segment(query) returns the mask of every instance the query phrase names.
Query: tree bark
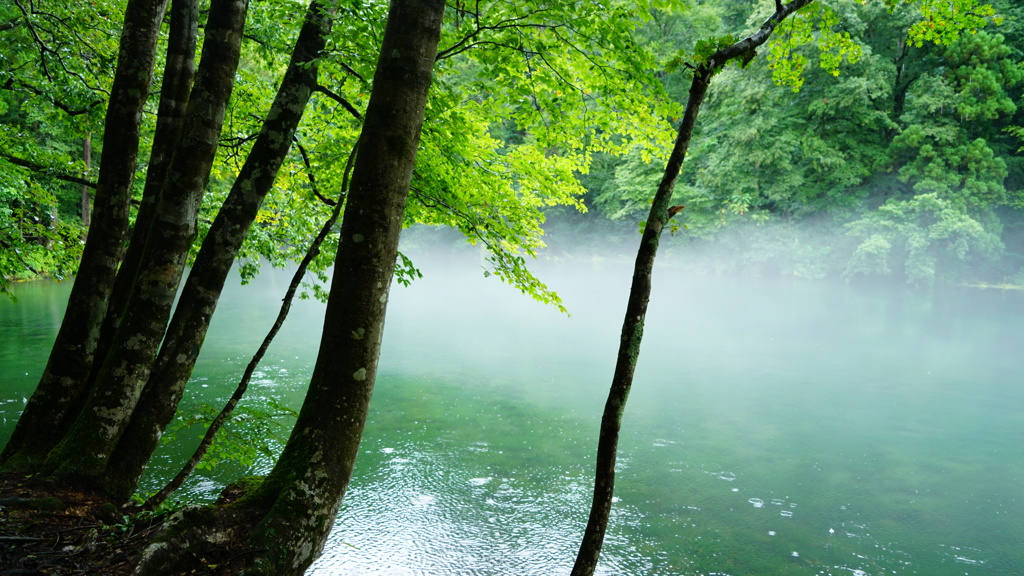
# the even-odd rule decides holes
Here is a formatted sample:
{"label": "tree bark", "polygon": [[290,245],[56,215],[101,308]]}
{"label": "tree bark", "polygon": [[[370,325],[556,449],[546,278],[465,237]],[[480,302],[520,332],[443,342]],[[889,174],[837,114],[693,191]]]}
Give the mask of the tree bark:
{"label": "tree bark", "polygon": [[318,61],[324,48],[332,20],[321,2],[315,0],[310,5],[275,100],[267,113],[262,129],[205,239],[183,289],[152,373],[144,389],[141,401],[109,464],[104,484],[112,497],[125,500],[131,495],[165,428],[173,416],[195,364],[230,268],[287,153],[310,96],[317,83]]}
{"label": "tree bark", "polygon": [[[282,305],[273,325],[247,366],[234,392],[222,409],[209,425],[197,449],[175,477],[140,506],[140,510],[153,510],[161,504],[184,483],[197,467],[212,444],[220,428],[228,419],[246,392],[252,376],[289,314],[292,302],[310,264],[320,253],[320,247],[330,234],[342,212],[348,188],[348,178],[356,150],[352,150],[344,173],[341,196],[335,204],[332,213],[322,226],[318,234],[311,243],[303,259],[293,274],[290,284],[282,300]],[[133,430],[129,428],[129,435]]]}
{"label": "tree bark", "polygon": [[[140,566],[138,574],[165,574],[189,550],[213,541],[205,527],[218,522],[209,519],[237,516],[234,527],[258,520],[247,541],[252,554],[246,574],[301,575],[322,549],[350,479],[369,406],[380,349],[387,299],[395,264],[399,236],[420,133],[445,4],[443,0],[393,0],[357,156],[343,224],[319,354],[306,399],[285,450],[272,472],[255,493],[237,506],[228,507],[204,520],[205,513],[184,516],[179,525],[167,527],[163,537],[151,545]],[[223,528],[220,536],[237,534],[231,529]],[[189,525],[195,528],[183,536]]]}
{"label": "tree bark", "polygon": [[156,54],[157,42],[167,0],[130,0],[127,6],[120,42],[118,61],[105,120],[102,154],[92,216],[92,223],[65,315],[40,381],[0,458],[5,465],[32,470],[62,438],[81,409],[103,318],[121,254],[128,223],[130,195],[137,160],[142,109],[148,96]]}
{"label": "tree bark", "polygon": [[[80,206],[80,218],[83,229],[83,241],[87,241],[88,233],[87,233],[91,220],[92,200],[89,186],[83,183],[81,187]],[[91,166],[91,134],[86,133],[83,142],[83,161],[85,169],[82,175],[82,179],[87,179]]]}
{"label": "tree bark", "polygon": [[613,500],[617,449],[623,414],[631,387],[640,348],[651,289],[653,269],[661,234],[667,221],[682,207],[669,207],[676,181],[688,149],[698,114],[712,77],[730,60],[748,55],[767,40],[780,22],[814,0],[795,0],[785,5],[779,3],[776,11],[754,34],[718,51],[694,71],[684,115],[662,179],[655,194],[636,257],[632,282],[621,333],[613,379],[601,420],[595,470],[595,482],[589,518],[571,576],[592,576],[595,572],[607,527]]}
{"label": "tree bark", "polygon": [[255,528],[250,540],[253,546],[265,550],[252,573],[269,574],[301,574],[322,549],[352,474],[374,386],[390,286],[392,280],[407,196],[415,160],[445,4],[443,0],[393,0],[357,154],[349,196],[342,227],[319,353],[305,401],[285,449],[263,486],[261,497],[274,500],[266,517]]}
{"label": "tree bark", "polygon": [[[101,331],[96,353],[98,358],[106,357],[129,300],[142,260],[157,204],[174,151],[179,144],[183,130],[189,96],[195,73],[195,57],[198,32],[198,0],[171,0],[170,28],[161,88],[157,119],[143,193],[124,258],[118,271]],[[89,386],[96,381],[103,363],[95,362],[90,376]]]}
{"label": "tree bark", "polygon": [[158,201],[142,262],[123,316],[96,382],[90,389],[86,405],[60,444],[47,456],[43,471],[74,484],[99,488],[108,462],[127,425],[151,370],[173,303],[189,249],[196,236],[198,210],[214,159],[239,57],[248,0],[213,0],[209,11],[202,56],[186,111],[180,144],[174,151]]}

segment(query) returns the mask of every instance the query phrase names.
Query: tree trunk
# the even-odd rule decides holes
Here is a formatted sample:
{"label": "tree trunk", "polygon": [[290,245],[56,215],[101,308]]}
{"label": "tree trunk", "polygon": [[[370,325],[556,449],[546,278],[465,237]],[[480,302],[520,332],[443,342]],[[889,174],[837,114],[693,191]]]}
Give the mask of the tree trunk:
{"label": "tree trunk", "polygon": [[[303,259],[293,274],[292,279],[282,301],[277,318],[266,336],[247,366],[234,392],[222,409],[209,425],[200,444],[190,458],[174,478],[169,481],[164,487],[146,500],[138,509],[152,511],[161,504],[187,480],[198,466],[208,451],[221,427],[228,419],[246,392],[252,376],[288,316],[295,294],[302,282],[308,267],[319,254],[322,243],[329,236],[342,212],[348,188],[348,179],[355,152],[354,149],[345,168],[342,186],[342,192],[330,216],[323,224],[318,234],[311,243]],[[128,435],[133,431],[129,428]]]}
{"label": "tree trunk", "polygon": [[116,499],[125,500],[131,495],[166,426],[173,416],[195,364],[227,276],[244,239],[290,148],[293,136],[317,81],[319,60],[331,26],[331,18],[319,1],[310,4],[287,69],[274,102],[267,113],[262,129],[214,222],[193,265],[178,302],[154,368],[137,409],[109,464],[104,484],[109,494]]}
{"label": "tree trunk", "polygon": [[253,573],[272,574],[301,574],[322,549],[352,474],[374,385],[386,311],[408,191],[415,160],[445,4],[443,0],[393,0],[360,141],[342,227],[319,353],[304,404],[286,447],[261,490],[261,497],[273,502],[267,515],[255,528],[250,543],[264,551]]}
{"label": "tree trunk", "polygon": [[[907,93],[912,85],[920,76],[920,72],[909,57],[913,47],[909,40],[901,37],[897,42],[896,52],[893,61],[896,72],[893,84],[893,109],[890,118],[895,123],[899,123],[905,107]],[[885,128],[884,133],[887,143],[891,144],[894,138],[900,131],[896,128]]]}
{"label": "tree trunk", "polygon": [[613,497],[618,439],[624,410],[631,387],[640,347],[651,289],[653,268],[661,233],[669,217],[669,205],[676,180],[690,142],[697,114],[705,96],[712,72],[703,68],[694,73],[684,117],[665,171],[654,198],[635,261],[634,273],[620,337],[620,343],[612,383],[601,420],[592,506],[584,537],[571,576],[591,576],[596,568],[608,523]]}
{"label": "tree trunk", "polygon": [[[195,58],[198,29],[198,0],[171,0],[170,27],[156,123],[145,185],[127,249],[116,278],[97,346],[96,354],[98,358],[106,358],[131,294],[142,260],[157,204],[173,154],[181,139],[189,96],[195,72]],[[89,380],[90,387],[96,380],[104,363],[95,362]]]}
{"label": "tree trunk", "polygon": [[44,471],[78,485],[92,485],[98,487],[110,458],[127,425],[152,368],[158,347],[163,337],[188,252],[197,234],[197,214],[213,162],[238,63],[248,0],[213,0],[209,11],[202,56],[186,112],[180,144],[174,151],[158,201],[142,261],[128,304],[96,382],[90,389],[86,405],[66,436],[45,460]]}
{"label": "tree trunk", "polygon": [[[87,241],[88,233],[87,233],[91,220],[92,200],[89,186],[83,183],[81,187],[80,206],[81,223],[83,228],[83,241]],[[83,179],[86,179],[91,168],[91,134],[86,133],[83,142],[83,160],[85,169],[82,174]]]}
{"label": "tree trunk", "polygon": [[[442,0],[393,0],[357,156],[343,224],[320,350],[306,399],[285,450],[269,477],[242,505],[184,515],[177,526],[167,527],[163,537],[149,547],[138,574],[165,574],[185,556],[185,549],[204,555],[200,547],[212,548],[214,539],[236,535],[239,527],[257,521],[248,540],[251,556],[246,574],[301,575],[322,549],[351,476],[374,384],[389,289],[393,274],[408,188],[412,174],[445,4]],[[224,523],[234,528],[219,528],[217,537],[209,535],[210,527]]]}
{"label": "tree trunk", "polygon": [[718,51],[694,71],[684,115],[662,179],[655,194],[636,257],[633,278],[620,338],[620,344],[611,386],[602,417],[595,468],[595,481],[590,515],[571,576],[592,576],[596,569],[610,514],[613,498],[618,439],[624,410],[630,392],[641,343],[651,288],[654,263],[664,225],[681,207],[669,207],[676,180],[690,144],[696,119],[713,75],[730,60],[749,55],[769,38],[778,23],[814,0],[795,0],[784,6],[779,2],[777,11],[752,35]]}
{"label": "tree trunk", "polygon": [[141,114],[149,92],[156,53],[156,46],[167,0],[129,0],[120,41],[120,50],[105,121],[103,148],[92,216],[92,224],[63,320],[41,379],[0,458],[8,466],[33,469],[63,437],[81,408],[101,326],[122,250],[129,214],[129,203],[138,153]]}

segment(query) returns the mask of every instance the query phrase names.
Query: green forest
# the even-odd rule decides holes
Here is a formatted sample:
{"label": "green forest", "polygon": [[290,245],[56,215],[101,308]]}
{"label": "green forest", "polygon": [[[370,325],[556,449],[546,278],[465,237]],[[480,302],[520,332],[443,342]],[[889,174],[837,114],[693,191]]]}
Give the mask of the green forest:
{"label": "green forest", "polygon": [[[784,79],[770,49],[750,66],[725,69],[712,86],[672,203],[687,206],[676,219],[672,249],[691,253],[688,261],[708,271],[844,279],[884,277],[914,285],[948,282],[1022,283],[1024,233],[1021,229],[1022,123],[1018,106],[1024,86],[1019,5],[996,1],[1000,23],[941,45],[906,40],[916,17],[911,9],[893,13],[880,2],[837,3],[837,24],[852,44],[832,53],[790,32],[799,79]],[[590,237],[628,243],[644,219],[667,154],[696,42],[754,26],[769,5],[738,1],[653,3],[645,16],[618,6],[613,21],[575,22],[577,38],[529,23],[514,29],[498,20],[503,36],[451,46],[437,69],[425,145],[407,223],[446,224],[507,253],[494,260],[495,270],[523,283],[514,254],[533,254],[542,244],[545,219],[574,245]],[[123,6],[99,1],[67,13],[44,3],[8,2],[3,7],[3,90],[0,94],[2,222],[0,268],[5,282],[43,275],[70,277],[78,264],[102,150],[102,125]],[[277,265],[299,260],[339,186],[346,148],[354,140],[373,67],[375,45],[382,6],[356,4],[342,25],[335,28],[314,95],[286,159],[240,255],[249,273],[262,262]],[[292,3],[265,1],[251,6],[237,81],[200,218],[200,239],[206,231],[252,143],[302,20]],[[157,101],[153,95],[143,116],[143,143],[154,136]],[[837,70],[817,65],[823,57],[844,59]],[[510,50],[491,49],[513,41],[539,44]],[[136,210],[143,193],[140,176],[133,191]],[[145,144],[136,172],[145,173]],[[461,30],[472,24],[456,18],[451,25]],[[576,45],[597,38],[600,46]]]}
{"label": "green forest", "polygon": [[1024,87],[1023,7],[1010,0],[765,0],[438,1],[152,0],[65,2],[2,0],[0,15],[0,289],[10,295],[12,282],[40,277],[75,278],[66,314],[42,377],[0,458],[4,470],[46,480],[43,489],[83,490],[125,514],[151,513],[168,494],[136,495],[138,482],[183,396],[228,274],[236,266],[248,280],[263,266],[298,266],[320,279],[306,288],[327,303],[320,353],[291,436],[267,477],[241,479],[226,490],[224,502],[171,516],[139,553],[138,574],[189,573],[200,562],[231,574],[300,574],[319,555],[350,480],[374,384],[390,284],[416,280],[417,264],[399,251],[400,232],[413,225],[454,228],[486,254],[486,272],[559,309],[563,302],[530,267],[549,243],[562,254],[640,247],[612,385],[601,426],[591,515],[572,574],[593,575],[612,506],[617,437],[637,361],[659,240],[667,257],[707,272],[859,281],[877,278],[921,288],[940,283],[1024,285],[1024,117],[1018,107]]}

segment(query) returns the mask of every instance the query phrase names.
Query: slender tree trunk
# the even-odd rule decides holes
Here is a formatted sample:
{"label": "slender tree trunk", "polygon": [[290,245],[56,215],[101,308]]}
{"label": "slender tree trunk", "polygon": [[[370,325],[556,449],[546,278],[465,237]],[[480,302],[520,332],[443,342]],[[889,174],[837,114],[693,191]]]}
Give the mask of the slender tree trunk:
{"label": "slender tree trunk", "polygon": [[166,426],[173,416],[195,364],[227,276],[244,239],[290,148],[293,136],[317,81],[319,61],[332,20],[320,2],[314,1],[310,5],[287,70],[257,139],[206,237],[181,294],[154,368],[137,409],[109,464],[104,485],[111,496],[124,501],[131,495]]}
{"label": "slender tree trunk", "polygon": [[[83,241],[87,240],[88,234],[88,229],[90,225],[92,209],[90,187],[83,183],[81,187],[80,206],[81,221],[83,229]],[[83,179],[87,178],[88,174],[91,169],[91,134],[86,133],[83,142],[83,160],[85,169],[82,175]]]}
{"label": "slender tree trunk", "polygon": [[[198,29],[198,0],[170,0],[170,27],[156,123],[145,185],[127,249],[116,278],[97,346],[96,358],[105,358],[108,352],[132,291],[142,260],[157,204],[173,154],[181,139],[189,96],[195,72],[195,58]],[[88,385],[95,382],[103,366],[103,362],[94,362]]]}
{"label": "slender tree trunk", "polygon": [[350,170],[355,154],[353,149],[343,176],[342,193],[335,205],[331,215],[323,224],[318,234],[311,243],[303,259],[293,274],[292,279],[282,300],[282,304],[275,322],[247,366],[234,392],[220,412],[212,421],[198,447],[176,476],[159,491],[145,501],[139,509],[144,510],[153,510],[161,504],[184,483],[197,467],[209,449],[221,427],[227,420],[246,392],[252,376],[289,314],[292,302],[309,266],[320,253],[320,247],[333,229],[344,208],[344,197],[347,193]]}
{"label": "slender tree trunk", "polygon": [[303,408],[282,455],[265,482],[261,497],[274,499],[267,516],[254,528],[251,545],[265,550],[253,573],[272,574],[301,574],[323,548],[352,474],[374,386],[390,286],[392,280],[407,196],[415,160],[445,5],[444,0],[393,0],[358,150],[338,249],[319,353]]}
{"label": "slender tree trunk", "polygon": [[653,268],[661,233],[669,217],[669,205],[676,180],[690,142],[697,114],[705,96],[711,76],[711,71],[702,69],[695,73],[691,86],[685,114],[664,174],[654,198],[635,261],[634,273],[620,337],[620,343],[612,383],[601,420],[592,507],[582,543],[571,575],[576,576],[588,576],[594,573],[606,531],[613,500],[617,447],[623,414],[631,387],[640,348],[651,289]]}
{"label": "slender tree trunk", "polygon": [[122,253],[124,237],[128,224],[130,195],[137,160],[142,110],[149,93],[160,27],[168,0],[129,0],[120,41],[120,50],[105,121],[102,154],[90,230],[65,315],[41,379],[0,458],[5,465],[32,469],[61,440],[80,410],[86,394],[86,384],[115,275]]}
{"label": "slender tree trunk", "polygon": [[138,574],[167,574],[187,554],[205,554],[215,546],[211,542],[236,536],[254,523],[247,547],[236,543],[232,548],[250,551],[248,575],[300,576],[322,549],[350,479],[366,418],[376,374],[388,294],[395,264],[399,236],[420,133],[445,4],[443,0],[393,0],[357,156],[343,224],[320,350],[305,402],[291,436],[275,468],[257,491],[237,506],[186,514],[147,550]]}
{"label": "slender tree trunk", "polygon": [[158,347],[163,337],[188,252],[196,236],[198,208],[211,170],[228,101],[233,87],[248,4],[248,0],[214,0],[211,4],[205,34],[203,53],[187,108],[180,144],[175,150],[158,201],[138,276],[109,352],[84,408],[66,436],[47,458],[43,469],[55,477],[69,479],[73,484],[98,486],[110,458],[127,425],[152,368]]}
{"label": "slender tree trunk", "polygon": [[713,75],[730,60],[749,54],[768,39],[778,23],[814,0],[794,0],[787,5],[777,4],[777,10],[754,34],[717,52],[694,71],[684,115],[662,179],[656,192],[637,253],[612,383],[601,420],[595,471],[595,480],[590,515],[571,576],[592,576],[596,569],[610,514],[613,498],[618,439],[625,407],[631,387],[640,348],[651,289],[654,263],[664,225],[681,207],[669,207],[676,181],[690,143],[698,114]]}

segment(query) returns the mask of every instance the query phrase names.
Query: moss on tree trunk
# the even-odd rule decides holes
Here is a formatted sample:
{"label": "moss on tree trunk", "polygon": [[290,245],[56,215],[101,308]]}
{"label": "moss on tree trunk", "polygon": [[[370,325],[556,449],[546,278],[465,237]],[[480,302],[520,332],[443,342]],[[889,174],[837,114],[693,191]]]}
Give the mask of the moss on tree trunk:
{"label": "moss on tree trunk", "polygon": [[[140,567],[141,574],[162,574],[167,556],[162,550],[185,550],[187,546],[222,537],[226,546],[238,549],[237,535],[252,529],[243,548],[251,551],[244,574],[301,575],[322,550],[351,477],[374,386],[389,290],[395,265],[399,237],[420,134],[445,5],[443,0],[394,0],[390,11],[350,186],[318,358],[300,415],[283,453],[268,477],[254,493],[236,504],[215,508],[215,518],[187,522],[189,530],[179,530],[184,520],[171,527],[150,548],[150,553]],[[206,533],[206,526],[220,526],[217,536]]]}

